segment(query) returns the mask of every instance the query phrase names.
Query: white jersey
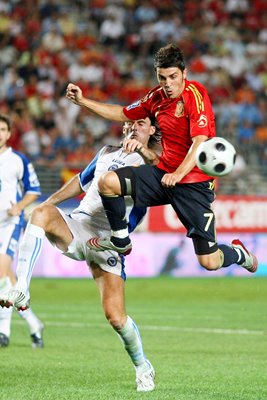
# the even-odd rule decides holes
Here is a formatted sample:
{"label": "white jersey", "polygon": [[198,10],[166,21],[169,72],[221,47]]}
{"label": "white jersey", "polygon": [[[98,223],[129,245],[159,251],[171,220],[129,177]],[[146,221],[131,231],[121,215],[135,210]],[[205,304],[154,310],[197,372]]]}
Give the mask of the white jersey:
{"label": "white jersey", "polygon": [[23,225],[24,221],[24,213],[22,212],[20,216],[10,217],[7,214],[7,210],[10,209],[12,204],[16,204],[23,198],[26,193],[30,193],[40,195],[40,185],[37,176],[31,163],[26,156],[10,148],[7,149],[7,150],[0,154],[0,226],[15,224]]}
{"label": "white jersey", "polygon": [[[144,164],[143,158],[136,152],[128,154],[121,148],[110,146],[104,146],[99,152],[91,163],[81,172],[79,176],[81,188],[87,193],[78,207],[71,214],[83,213],[89,216],[89,223],[99,227],[102,230],[106,230],[110,231],[110,226],[106,216],[98,190],[98,180],[103,173],[127,166],[139,165]],[[133,200],[130,196],[125,197],[126,205],[126,216],[128,223],[129,232],[132,232],[141,221],[146,213],[146,208],[134,207]]]}

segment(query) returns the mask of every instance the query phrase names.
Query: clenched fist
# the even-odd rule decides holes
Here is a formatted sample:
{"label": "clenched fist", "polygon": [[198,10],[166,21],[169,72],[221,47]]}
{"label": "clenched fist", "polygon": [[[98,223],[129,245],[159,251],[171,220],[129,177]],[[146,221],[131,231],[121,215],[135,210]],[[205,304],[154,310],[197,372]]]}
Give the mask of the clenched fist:
{"label": "clenched fist", "polygon": [[66,97],[70,100],[75,104],[80,105],[81,101],[82,101],[83,97],[82,91],[79,86],[72,84],[74,83],[69,83],[67,87],[66,93]]}

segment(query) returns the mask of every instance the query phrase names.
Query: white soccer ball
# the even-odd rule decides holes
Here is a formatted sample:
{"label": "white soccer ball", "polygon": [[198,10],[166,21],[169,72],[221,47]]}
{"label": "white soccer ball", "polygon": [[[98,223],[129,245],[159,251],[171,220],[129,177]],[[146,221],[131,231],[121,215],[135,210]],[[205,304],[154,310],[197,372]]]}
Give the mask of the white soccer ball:
{"label": "white soccer ball", "polygon": [[236,158],[236,151],[233,145],[225,139],[221,137],[215,137],[201,143],[198,148],[196,154],[196,163],[199,169],[200,169],[205,173],[210,176],[223,176],[229,174],[232,170],[234,166]]}

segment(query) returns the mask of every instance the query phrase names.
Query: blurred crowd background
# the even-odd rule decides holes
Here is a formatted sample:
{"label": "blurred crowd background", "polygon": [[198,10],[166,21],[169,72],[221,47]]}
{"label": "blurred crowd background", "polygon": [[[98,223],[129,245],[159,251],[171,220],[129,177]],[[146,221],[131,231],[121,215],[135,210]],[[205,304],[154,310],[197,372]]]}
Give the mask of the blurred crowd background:
{"label": "blurred crowd background", "polygon": [[184,52],[190,80],[198,80],[206,86],[210,94],[216,116],[218,136],[224,136],[236,146],[238,155],[235,171],[229,176],[221,179],[218,191],[228,194],[267,194],[267,0],[259,0],[75,0],[0,0],[0,112],[11,116],[13,124],[10,145],[27,154],[35,166],[45,192],[56,190],[71,174],[86,165],[104,144],[119,144],[121,136],[121,124],[106,121],[73,104],[64,97],[68,81],[80,85],[85,95],[96,100],[112,103],[129,104],[143,96],[156,82],[153,67],[153,56],[158,48],[170,42],[177,43]]}

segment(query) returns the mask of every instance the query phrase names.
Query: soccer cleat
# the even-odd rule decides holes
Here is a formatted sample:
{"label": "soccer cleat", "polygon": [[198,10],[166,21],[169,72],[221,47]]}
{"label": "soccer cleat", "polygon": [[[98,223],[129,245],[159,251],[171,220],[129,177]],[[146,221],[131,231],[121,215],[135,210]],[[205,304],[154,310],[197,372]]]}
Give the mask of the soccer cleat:
{"label": "soccer cleat", "polygon": [[231,244],[234,249],[239,249],[243,254],[245,258],[245,260],[241,265],[241,266],[249,271],[249,272],[254,273],[257,271],[258,265],[258,261],[256,256],[248,251],[242,242],[238,239],[234,239]]}
{"label": "soccer cleat", "polygon": [[44,325],[41,323],[38,331],[30,335],[31,336],[32,344],[32,348],[43,348],[44,346],[43,335]]}
{"label": "soccer cleat", "polygon": [[110,238],[103,238],[93,237],[87,241],[87,246],[92,250],[99,251],[112,250],[124,255],[125,256],[129,254],[132,250],[132,246],[131,242],[127,245],[124,247],[118,247],[113,244],[110,240]]}
{"label": "soccer cleat", "polygon": [[154,381],[155,377],[155,372],[153,367],[150,362],[146,360],[147,365],[147,369],[143,369],[140,371],[136,370],[136,378],[137,392],[146,392],[151,391],[155,389],[155,385]]}
{"label": "soccer cleat", "polygon": [[30,297],[29,293],[24,293],[18,289],[13,289],[8,293],[5,306],[7,307],[12,306],[16,308],[17,308],[18,311],[24,311],[30,307]]}
{"label": "soccer cleat", "polygon": [[0,333],[0,347],[7,347],[9,344],[9,340],[8,335],[7,337],[4,333]]}

